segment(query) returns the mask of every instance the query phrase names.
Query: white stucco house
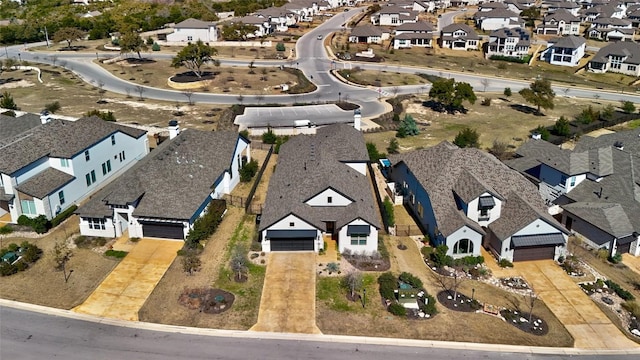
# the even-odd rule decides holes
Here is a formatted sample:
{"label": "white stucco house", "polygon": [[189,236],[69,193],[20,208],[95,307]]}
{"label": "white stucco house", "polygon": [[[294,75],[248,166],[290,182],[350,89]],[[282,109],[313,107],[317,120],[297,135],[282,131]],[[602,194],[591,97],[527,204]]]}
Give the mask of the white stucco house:
{"label": "white stucco house", "polygon": [[80,217],[80,233],[87,236],[114,237],[121,236],[127,230],[130,237],[148,237],[181,240],[185,239],[195,220],[205,213],[208,205],[214,200],[221,199],[224,194],[229,194],[240,181],[240,168],[250,160],[250,141],[232,131],[203,131],[191,129],[181,131],[175,119],[169,126],[170,138],[116,180],[94,195],[91,200],[75,211]]}
{"label": "white stucco house", "polygon": [[[49,219],[92,194],[147,154],[149,146],[145,131],[106,121],[96,117],[81,118],[75,121],[52,119],[46,112],[40,115],[41,124],[21,132],[15,132],[12,136],[0,138],[0,208],[11,213],[11,222],[16,223],[21,214],[32,218],[43,214]],[[0,122],[6,121],[3,116]]]}
{"label": "white stucco house", "polygon": [[424,21],[419,21],[415,23],[407,23],[397,27],[395,30],[395,35],[393,39],[393,48],[395,49],[417,47],[433,47],[433,40],[435,29],[432,24]]}
{"label": "white stucco house", "polygon": [[466,24],[454,23],[445,27],[441,31],[440,37],[439,39],[441,47],[456,50],[478,50],[480,43],[480,38],[476,32]]}
{"label": "white stucco house", "polygon": [[573,67],[578,66],[579,62],[585,55],[586,41],[583,37],[575,36],[574,35],[551,39],[547,44],[547,48],[540,54],[541,58],[553,65],[564,66],[569,66]]}
{"label": "white stucco house", "polygon": [[633,42],[624,41],[626,42],[618,42],[610,44],[600,49],[596,54],[589,62],[587,68],[590,71],[600,73],[609,72],[613,72],[625,74],[638,77],[640,74],[640,44]]}
{"label": "white stucco house", "polygon": [[370,184],[371,180],[367,165],[369,158],[362,133],[350,125],[342,124],[335,124],[319,128],[315,135],[297,135],[281,146],[275,172],[271,178],[259,228],[262,251],[318,251],[324,248],[325,238],[331,238],[337,241],[339,253],[347,251],[370,255],[378,249],[379,210]]}
{"label": "white stucco house", "polygon": [[372,24],[376,25],[385,26],[397,26],[401,25],[405,23],[413,23],[418,21],[418,13],[410,9],[406,9],[398,6],[382,6],[380,11],[372,15],[370,19]]}
{"label": "white stucco house", "polygon": [[500,56],[522,58],[528,54],[530,49],[530,40],[531,36],[527,29],[520,28],[503,28],[491,32],[487,46],[487,51],[486,55],[490,57],[495,55]]}
{"label": "white stucco house", "polygon": [[549,35],[573,35],[580,36],[580,18],[563,9],[561,9],[546,15],[545,16],[542,23],[536,29],[536,34]]}
{"label": "white stucco house", "polygon": [[490,31],[502,28],[524,28],[524,22],[519,15],[509,10],[503,9],[494,9],[490,11],[479,11],[473,16],[477,27],[485,31]]}
{"label": "white stucco house", "polygon": [[196,19],[190,18],[179,23],[174,26],[174,32],[167,35],[167,42],[195,42],[200,40],[206,43],[217,41],[218,39],[217,23],[203,21]]}

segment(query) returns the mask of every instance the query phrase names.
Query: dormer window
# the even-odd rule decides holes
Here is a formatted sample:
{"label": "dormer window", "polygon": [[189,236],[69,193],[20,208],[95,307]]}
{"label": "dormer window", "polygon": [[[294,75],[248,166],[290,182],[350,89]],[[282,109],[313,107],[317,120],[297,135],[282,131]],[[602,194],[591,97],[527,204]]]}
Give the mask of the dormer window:
{"label": "dormer window", "polygon": [[479,214],[478,219],[478,221],[488,221],[490,217],[490,210],[495,207],[495,202],[493,197],[491,196],[482,196],[479,198],[478,207]]}

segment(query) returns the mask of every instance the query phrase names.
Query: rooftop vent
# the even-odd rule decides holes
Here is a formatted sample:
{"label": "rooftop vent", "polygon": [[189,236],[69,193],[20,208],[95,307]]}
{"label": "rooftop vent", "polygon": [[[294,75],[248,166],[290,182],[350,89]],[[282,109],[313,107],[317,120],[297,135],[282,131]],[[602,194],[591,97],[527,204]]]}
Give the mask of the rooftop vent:
{"label": "rooftop vent", "polygon": [[622,141],[616,141],[613,146],[617,149],[619,150],[623,150],[624,149],[624,145]]}

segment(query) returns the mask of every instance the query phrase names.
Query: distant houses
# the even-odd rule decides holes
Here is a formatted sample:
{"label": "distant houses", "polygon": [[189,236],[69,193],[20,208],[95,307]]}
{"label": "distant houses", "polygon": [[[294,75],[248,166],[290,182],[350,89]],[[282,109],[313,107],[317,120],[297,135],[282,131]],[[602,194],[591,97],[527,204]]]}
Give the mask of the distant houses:
{"label": "distant houses", "polygon": [[594,57],[588,62],[588,70],[596,73],[613,72],[634,76],[640,76],[640,44],[633,42],[616,42],[608,45],[600,49]]}

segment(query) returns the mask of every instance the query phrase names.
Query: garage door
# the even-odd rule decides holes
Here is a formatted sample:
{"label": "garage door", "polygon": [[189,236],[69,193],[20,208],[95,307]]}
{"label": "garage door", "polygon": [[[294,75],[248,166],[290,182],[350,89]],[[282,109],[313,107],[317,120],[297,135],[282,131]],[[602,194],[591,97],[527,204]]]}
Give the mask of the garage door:
{"label": "garage door", "polygon": [[620,244],[618,245],[616,250],[618,254],[622,254],[627,253],[631,250],[630,249],[631,242],[624,244]]}
{"label": "garage door", "polygon": [[270,239],[271,247],[271,251],[314,251],[314,238],[286,239],[278,238]]}
{"label": "garage door", "polygon": [[539,246],[523,247],[514,249],[514,253],[513,257],[515,262],[519,261],[536,260],[549,259],[553,259],[555,254],[555,245],[546,245],[544,246]]}
{"label": "garage door", "polygon": [[166,223],[142,223],[143,236],[145,237],[162,238],[175,239],[184,240],[184,234],[183,230],[184,228],[182,224]]}

